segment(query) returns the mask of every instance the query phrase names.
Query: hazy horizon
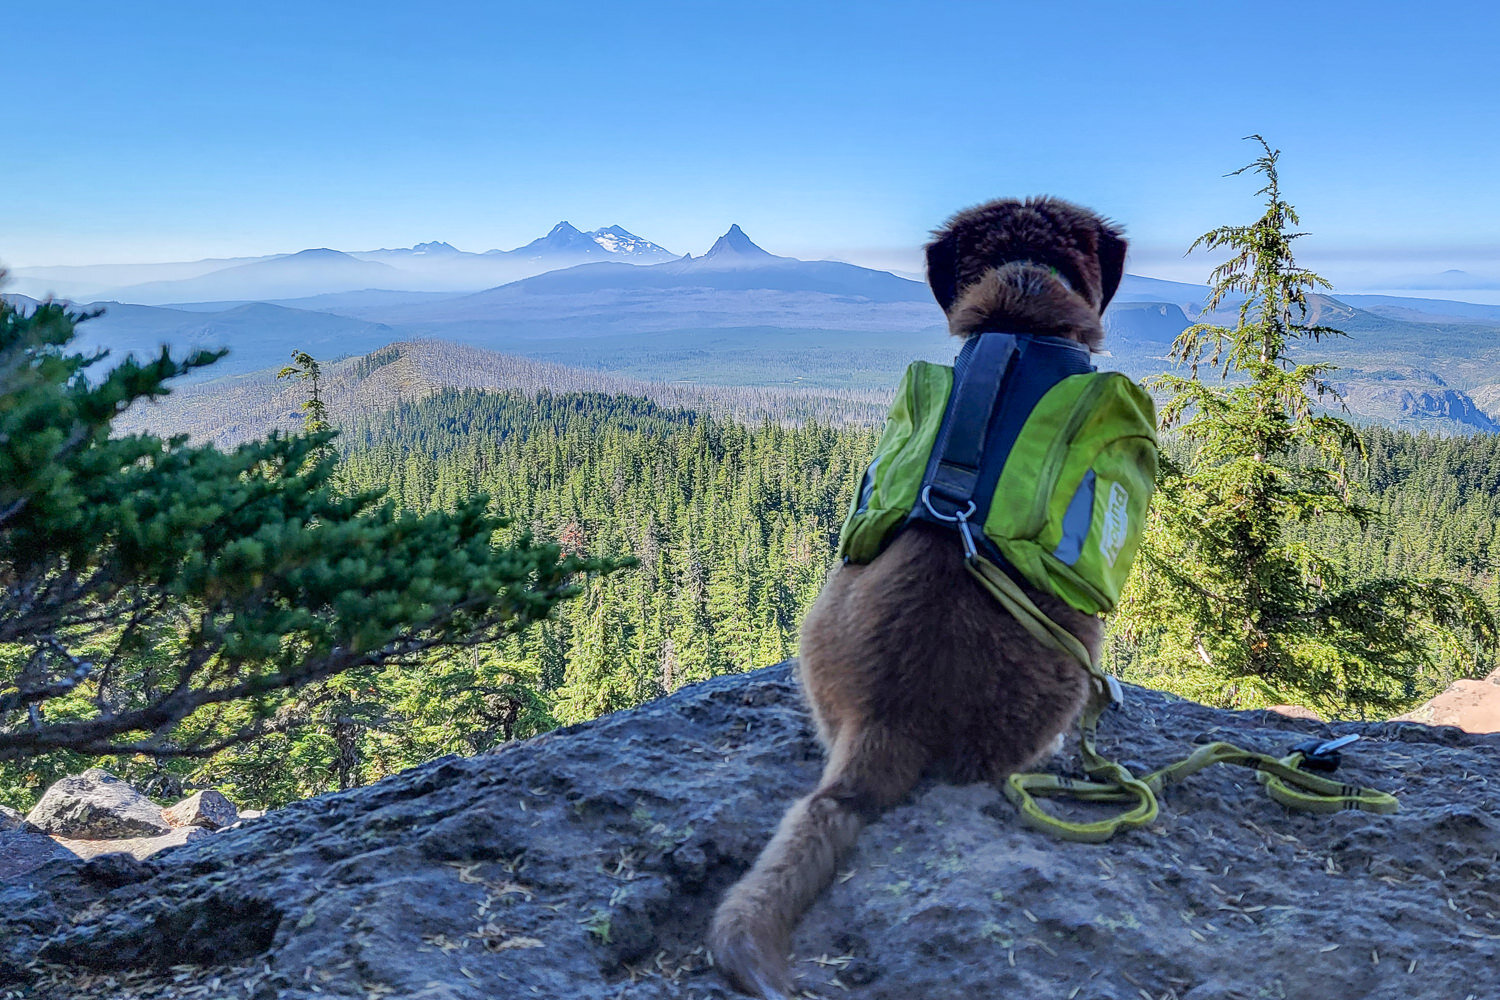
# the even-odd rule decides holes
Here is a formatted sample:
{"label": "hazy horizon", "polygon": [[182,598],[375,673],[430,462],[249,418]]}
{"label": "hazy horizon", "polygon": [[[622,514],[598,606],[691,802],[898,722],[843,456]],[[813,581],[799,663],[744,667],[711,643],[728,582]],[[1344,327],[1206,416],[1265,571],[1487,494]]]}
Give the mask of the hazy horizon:
{"label": "hazy horizon", "polygon": [[[1411,297],[1455,300],[1489,304],[1500,303],[1500,262],[1486,256],[1451,254],[1442,259],[1451,266],[1439,268],[1435,262],[1383,254],[1366,249],[1356,257],[1331,258],[1303,254],[1298,259],[1334,282],[1334,294],[1390,294]],[[888,271],[920,280],[923,268],[921,246],[862,248],[812,246],[797,253],[753,233],[747,234],[772,253],[811,260],[836,260]],[[1205,284],[1214,261],[1202,253],[1174,255],[1159,248],[1132,246],[1126,270],[1140,276],[1201,285]],[[0,246],[0,267],[19,272],[71,268],[99,268],[222,260],[230,267],[236,261],[327,248],[355,254],[399,247],[395,243],[376,247],[338,247],[327,243],[314,247],[272,250],[262,255],[247,251],[221,257],[195,259],[181,256],[160,260],[83,261],[76,263],[45,265],[16,264],[6,260]],[[470,254],[513,247],[462,247],[438,234],[416,243],[441,241]],[[1461,271],[1475,279],[1471,283],[1443,284],[1445,270]],[[668,246],[669,251],[700,256],[720,234],[688,250]],[[623,227],[638,236],[653,240],[651,229]]]}

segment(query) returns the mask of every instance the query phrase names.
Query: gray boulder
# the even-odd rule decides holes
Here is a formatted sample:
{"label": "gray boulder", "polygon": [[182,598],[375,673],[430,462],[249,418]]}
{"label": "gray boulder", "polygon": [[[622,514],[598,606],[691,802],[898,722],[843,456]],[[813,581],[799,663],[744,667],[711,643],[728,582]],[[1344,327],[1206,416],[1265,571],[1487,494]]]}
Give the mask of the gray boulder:
{"label": "gray boulder", "polygon": [[25,828],[29,826],[24,814],[8,806],[0,805],[0,833]]}
{"label": "gray boulder", "polygon": [[[139,863],[116,853],[69,868],[49,865],[25,892],[0,890],[0,963],[17,970],[25,997],[103,997],[100,970],[127,971],[133,995],[152,996],[555,998],[574,1000],[730,1000],[702,945],[706,925],[723,890],[747,869],[792,800],[815,785],[823,759],[788,665],[697,684],[651,704],[471,758],[442,758],[368,787],[320,796],[276,810],[274,822],[249,823]],[[996,788],[927,782],[868,828],[792,939],[793,967],[812,995],[860,1000],[970,1000],[982,997],[1077,997],[1084,1000],[1358,997],[1370,1000],[1490,997],[1500,940],[1500,738],[1410,723],[1324,723],[1265,712],[1224,712],[1132,687],[1126,706],[1100,720],[1101,749],[1122,760],[1164,764],[1213,739],[1276,753],[1305,738],[1361,733],[1338,772],[1341,780],[1395,792],[1402,806],[1396,815],[1292,813],[1270,800],[1247,769],[1218,766],[1165,790],[1158,822],[1102,845],[1065,843],[1026,828]],[[1073,745],[1051,766],[1066,771],[1077,759]]]}
{"label": "gray boulder", "polygon": [[197,792],[175,804],[162,810],[162,817],[174,827],[201,827],[210,830],[218,830],[229,826],[238,821],[239,815],[235,806],[220,792],[210,789]]}
{"label": "gray boulder", "polygon": [[64,778],[53,784],[27,816],[28,821],[46,833],[77,839],[103,839],[154,836],[170,832],[172,826],[163,819],[160,807],[122,780],[102,769],[92,768],[79,775]]}

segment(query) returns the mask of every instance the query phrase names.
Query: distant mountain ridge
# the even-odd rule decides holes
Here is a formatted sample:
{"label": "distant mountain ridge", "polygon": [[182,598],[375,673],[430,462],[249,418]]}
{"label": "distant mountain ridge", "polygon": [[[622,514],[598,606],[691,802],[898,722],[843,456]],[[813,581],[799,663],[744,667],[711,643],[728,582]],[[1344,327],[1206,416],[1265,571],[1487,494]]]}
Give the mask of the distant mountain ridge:
{"label": "distant mountain ridge", "polygon": [[[923,282],[838,261],[807,261],[768,252],[734,223],[700,256],[678,256],[617,226],[587,232],[562,221],[543,236],[511,251],[469,253],[439,240],[354,255],[326,248],[227,265],[209,273],[156,283],[157,296],[183,296],[188,287],[209,298],[156,305],[102,303],[107,315],[85,328],[92,344],[151,354],[159,345],[230,347],[234,353],[217,371],[247,372],[280,364],[294,346],[332,359],[397,340],[443,340],[641,379],[675,379],[697,383],[869,390],[892,385],[910,359],[947,360],[954,352],[944,318]],[[1291,355],[1332,362],[1352,413],[1364,419],[1444,433],[1500,431],[1500,306],[1378,295],[1328,296],[1310,295],[1308,320],[1345,330],[1350,337],[1294,346]],[[1214,314],[1203,315],[1206,286],[1127,274],[1104,320],[1108,334],[1100,363],[1142,378],[1171,368],[1170,344],[1195,321],[1234,324],[1238,302],[1225,300]],[[280,275],[289,277],[281,297],[255,293]],[[428,290],[381,288],[394,273]]]}
{"label": "distant mountain ridge", "polygon": [[770,326],[841,330],[942,331],[946,323],[925,284],[855,265],[829,261],[807,261],[769,254],[734,224],[702,257],[685,257],[647,266],[602,261],[554,270],[465,296],[401,305],[349,310],[350,316],[419,328],[426,335],[457,339],[499,349],[510,349],[496,337],[594,335],[613,333]]}
{"label": "distant mountain ridge", "polygon": [[409,247],[347,252],[323,248],[259,257],[141,265],[19,268],[12,273],[7,290],[40,298],[52,294],[77,301],[116,301],[155,305],[285,299],[363,290],[472,292],[550,270],[597,260],[650,264],[678,259],[672,252],[615,224],[586,233],[563,220],[542,237],[513,250],[465,251],[438,239]]}
{"label": "distant mountain ridge", "polygon": [[[293,350],[305,350],[324,359],[373,350],[398,338],[396,331],[386,325],[330,313],[292,308],[254,301],[210,311],[190,311],[136,304],[98,303],[104,314],[79,325],[73,349],[87,351],[107,349],[111,355],[102,365],[117,363],[130,353],[139,358],[154,357],[165,343],[179,356],[196,349],[230,348],[230,354],[212,366],[189,377],[188,382],[258,371],[285,361]],[[24,310],[36,307],[38,300],[22,295],[4,295],[6,299]]]}
{"label": "distant mountain ridge", "polygon": [[144,304],[222,300],[257,300],[384,287],[401,281],[401,271],[385,263],[365,260],[343,252],[326,248],[318,248],[237,265],[195,277],[146,283],[101,294],[103,299]]}
{"label": "distant mountain ridge", "polygon": [[555,254],[575,254],[604,259],[636,258],[654,261],[676,259],[678,255],[617,225],[582,232],[565,220],[555,225],[547,234],[513,250],[491,249],[477,253],[461,250],[445,241],[431,241],[417,244],[409,248],[384,248],[377,250],[351,252],[350,256],[370,260],[406,260],[416,257],[448,258],[469,256],[493,258],[511,256],[526,258],[549,258]]}
{"label": "distant mountain ridge", "polygon": [[1413,290],[1458,290],[1463,291],[1500,289],[1500,281],[1484,278],[1459,269],[1449,269],[1440,273],[1415,276],[1400,282],[1401,288]]}

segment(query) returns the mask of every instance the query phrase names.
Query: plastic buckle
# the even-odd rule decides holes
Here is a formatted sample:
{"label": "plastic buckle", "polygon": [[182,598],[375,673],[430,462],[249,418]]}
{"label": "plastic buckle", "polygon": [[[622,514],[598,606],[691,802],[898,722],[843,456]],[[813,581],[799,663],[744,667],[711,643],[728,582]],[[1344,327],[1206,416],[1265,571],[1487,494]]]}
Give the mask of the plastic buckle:
{"label": "plastic buckle", "polygon": [[1316,738],[1303,741],[1293,746],[1290,753],[1303,754],[1303,759],[1299,766],[1303,769],[1328,773],[1335,771],[1341,763],[1341,748],[1349,745],[1362,738],[1357,734],[1350,734],[1333,740],[1323,741]]}

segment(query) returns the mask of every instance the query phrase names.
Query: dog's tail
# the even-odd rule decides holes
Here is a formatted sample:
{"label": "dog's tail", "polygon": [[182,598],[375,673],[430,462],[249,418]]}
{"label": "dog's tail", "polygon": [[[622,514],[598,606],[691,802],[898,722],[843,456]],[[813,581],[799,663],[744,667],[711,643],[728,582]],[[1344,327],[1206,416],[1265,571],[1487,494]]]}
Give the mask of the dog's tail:
{"label": "dog's tail", "polygon": [[776,833],[748,874],[729,891],[717,911],[708,937],[716,965],[736,989],[771,1000],[784,1000],[795,991],[787,960],[791,931],[805,910],[832,879],[839,858],[853,846],[865,822],[852,801],[840,799],[826,786],[796,802],[783,818]]}

